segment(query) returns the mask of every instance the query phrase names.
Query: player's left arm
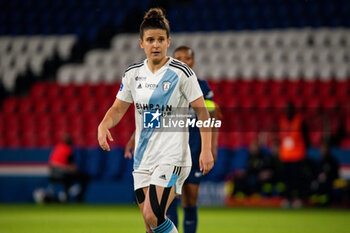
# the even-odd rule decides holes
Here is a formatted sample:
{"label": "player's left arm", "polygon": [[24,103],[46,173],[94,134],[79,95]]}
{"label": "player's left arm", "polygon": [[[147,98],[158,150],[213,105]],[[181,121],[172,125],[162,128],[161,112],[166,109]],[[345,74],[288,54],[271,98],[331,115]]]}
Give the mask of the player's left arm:
{"label": "player's left arm", "polygon": [[[199,160],[200,169],[203,173],[204,174],[208,173],[212,168],[214,164],[214,159],[211,150],[211,139],[212,141],[211,134],[211,129],[209,128],[205,128],[203,125],[201,128],[200,126],[201,142],[202,140],[201,147],[201,152]],[[198,120],[200,120],[203,122],[209,119],[209,114],[207,110],[203,96],[202,96],[197,99],[191,102],[191,107],[195,110]]]}
{"label": "player's left arm", "polygon": [[[211,149],[214,160],[215,162],[217,159],[218,141],[218,130],[216,127],[212,127],[211,132],[212,132],[211,139],[211,144],[212,148]],[[210,99],[205,99],[205,103],[211,119],[216,119],[217,115],[216,114],[216,105],[214,101]]]}

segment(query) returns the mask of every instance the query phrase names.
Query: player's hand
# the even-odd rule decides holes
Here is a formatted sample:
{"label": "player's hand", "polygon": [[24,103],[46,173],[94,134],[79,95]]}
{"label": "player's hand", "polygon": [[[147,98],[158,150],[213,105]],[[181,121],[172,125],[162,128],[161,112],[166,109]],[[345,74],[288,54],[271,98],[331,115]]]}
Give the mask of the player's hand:
{"label": "player's hand", "polygon": [[210,150],[206,151],[202,151],[200,155],[199,161],[200,171],[204,172],[203,173],[204,176],[206,174],[213,168],[214,164],[214,160],[212,154]]}
{"label": "player's hand", "polygon": [[109,130],[107,128],[100,125],[98,128],[98,140],[100,147],[104,150],[110,151],[110,147],[107,141],[107,137],[109,140],[110,141],[114,141]]}
{"label": "player's hand", "polygon": [[134,143],[135,143],[133,136],[128,142],[125,149],[124,156],[124,157],[128,159],[132,159],[132,158],[134,151],[134,145],[135,147]]}

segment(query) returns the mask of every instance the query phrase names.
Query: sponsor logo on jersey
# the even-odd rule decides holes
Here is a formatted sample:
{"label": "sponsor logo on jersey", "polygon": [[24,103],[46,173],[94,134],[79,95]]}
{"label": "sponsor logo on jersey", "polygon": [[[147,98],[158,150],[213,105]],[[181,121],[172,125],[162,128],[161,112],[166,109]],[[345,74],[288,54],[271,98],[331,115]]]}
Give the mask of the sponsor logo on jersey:
{"label": "sponsor logo on jersey", "polygon": [[166,175],[164,174],[158,177],[161,179],[166,180]]}
{"label": "sponsor logo on jersey", "polygon": [[143,118],[144,128],[149,129],[157,129],[161,128],[161,114],[158,109],[157,111],[145,111],[143,115]]}
{"label": "sponsor logo on jersey", "polygon": [[139,85],[138,84],[137,89],[142,89],[142,84],[140,82]]}
{"label": "sponsor logo on jersey", "polygon": [[146,80],[146,77],[144,77],[136,76],[135,79],[135,81],[142,81]]}
{"label": "sponsor logo on jersey", "polygon": [[149,83],[145,83],[145,88],[147,88],[153,90],[157,88],[159,86],[157,84]]}
{"label": "sponsor logo on jersey", "polygon": [[122,82],[119,90],[120,91],[122,91],[123,87],[123,83]]}
{"label": "sponsor logo on jersey", "polygon": [[173,105],[166,105],[150,104],[140,103],[136,103],[135,105],[137,110],[145,110],[154,111],[159,110],[163,112],[171,112],[173,107],[171,106]]}

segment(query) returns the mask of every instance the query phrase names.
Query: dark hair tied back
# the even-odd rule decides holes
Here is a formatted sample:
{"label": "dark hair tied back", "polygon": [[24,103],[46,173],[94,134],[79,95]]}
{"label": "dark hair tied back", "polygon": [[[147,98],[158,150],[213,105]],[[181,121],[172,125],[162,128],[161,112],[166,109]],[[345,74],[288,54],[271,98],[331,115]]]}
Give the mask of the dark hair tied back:
{"label": "dark hair tied back", "polygon": [[140,27],[140,37],[142,40],[144,33],[144,31],[148,29],[161,29],[165,30],[168,38],[169,38],[170,34],[170,29],[168,20],[165,17],[164,11],[160,8],[151,8],[145,15]]}
{"label": "dark hair tied back", "polygon": [[145,14],[144,19],[145,20],[155,19],[158,20],[164,20],[165,18],[163,10],[159,8],[152,8]]}

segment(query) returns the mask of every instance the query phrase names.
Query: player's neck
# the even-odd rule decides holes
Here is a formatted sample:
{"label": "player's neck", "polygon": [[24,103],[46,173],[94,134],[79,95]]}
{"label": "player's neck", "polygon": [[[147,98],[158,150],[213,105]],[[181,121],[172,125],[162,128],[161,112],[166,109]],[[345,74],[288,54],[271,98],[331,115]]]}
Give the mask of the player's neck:
{"label": "player's neck", "polygon": [[170,58],[166,56],[159,62],[155,62],[149,59],[147,59],[147,64],[149,69],[152,73],[156,73],[169,59]]}

